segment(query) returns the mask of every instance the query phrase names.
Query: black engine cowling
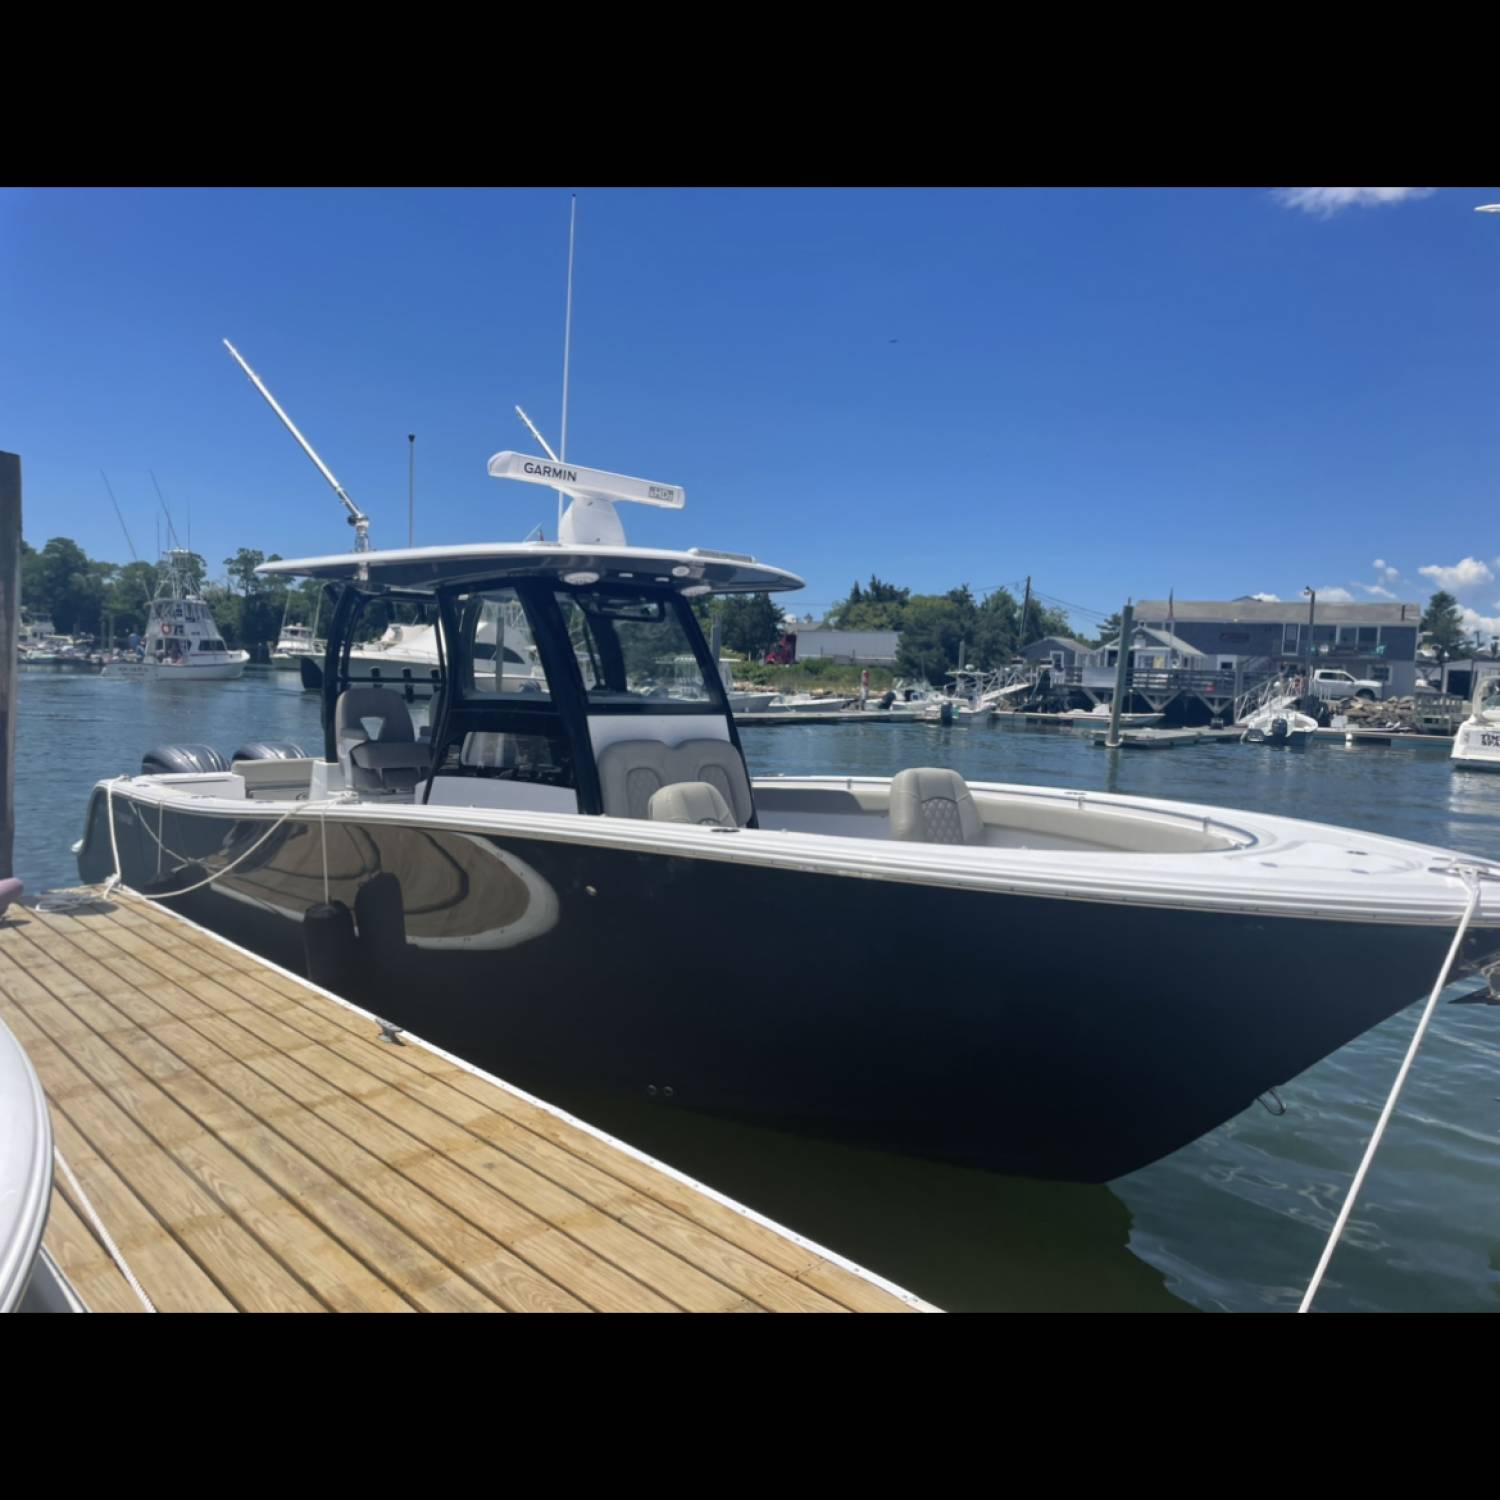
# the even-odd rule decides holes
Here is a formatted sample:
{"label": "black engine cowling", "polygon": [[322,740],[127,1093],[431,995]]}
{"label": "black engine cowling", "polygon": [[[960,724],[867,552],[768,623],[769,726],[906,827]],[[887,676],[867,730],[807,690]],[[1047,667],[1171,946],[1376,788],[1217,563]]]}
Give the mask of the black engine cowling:
{"label": "black engine cowling", "polygon": [[229,767],[223,756],[214,747],[203,744],[158,745],[143,756],[141,770],[143,775],[172,774],[203,774],[228,771]]}
{"label": "black engine cowling", "polygon": [[277,760],[306,759],[306,753],[301,746],[293,742],[269,742],[259,741],[245,743],[231,756],[232,761]]}

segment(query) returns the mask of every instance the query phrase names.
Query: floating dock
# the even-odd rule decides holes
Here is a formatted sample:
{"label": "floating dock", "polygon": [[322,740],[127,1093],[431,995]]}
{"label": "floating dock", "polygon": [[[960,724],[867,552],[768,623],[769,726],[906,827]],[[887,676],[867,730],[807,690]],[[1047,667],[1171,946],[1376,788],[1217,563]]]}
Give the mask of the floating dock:
{"label": "floating dock", "polygon": [[[1171,749],[1207,743],[1219,743],[1239,740],[1244,732],[1241,727],[1231,726],[1224,728],[1207,727],[1194,729],[1122,729],[1120,733],[1120,748]],[[1100,748],[1108,748],[1108,735],[1095,733],[1093,743]]]}
{"label": "floating dock", "polygon": [[142,1305],[92,1225],[89,1204],[159,1311],[930,1311],[928,1304],[597,1130],[405,1033],[390,1041],[375,1018],[171,913],[128,894],[69,893],[67,913],[14,907],[0,926],[0,1013],[29,1054],[49,1096],[56,1146],[87,1199],[60,1170],[44,1243],[89,1309],[139,1311]]}
{"label": "floating dock", "polygon": [[1436,753],[1451,754],[1455,737],[1447,734],[1414,732],[1379,728],[1365,728],[1349,726],[1340,728],[1319,728],[1313,732],[1313,740],[1328,743],[1343,743],[1350,746],[1394,746],[1432,750]]}

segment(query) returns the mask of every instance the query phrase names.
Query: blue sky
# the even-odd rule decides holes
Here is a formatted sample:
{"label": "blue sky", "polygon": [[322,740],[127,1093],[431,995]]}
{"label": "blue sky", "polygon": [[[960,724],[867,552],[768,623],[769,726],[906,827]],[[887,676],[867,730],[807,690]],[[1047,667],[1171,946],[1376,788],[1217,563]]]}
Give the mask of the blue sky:
{"label": "blue sky", "polygon": [[[872,572],[924,592],[967,582],[978,591],[1032,574],[1044,594],[1108,612],[1127,597],[1225,598],[1254,592],[1424,599],[1439,582],[1453,587],[1476,621],[1500,633],[1500,216],[1471,212],[1500,192],[1476,190],[1003,190],[580,191],[569,453],[578,462],[686,486],[686,512],[627,510],[631,540],[751,551],[808,578],[788,605],[817,612]],[[351,538],[336,501],[219,344],[232,338],[372,519],[376,546],[406,543],[406,433],[417,433],[418,543],[514,538],[555,518],[550,494],[486,478],[491,452],[535,447],[511,411],[519,401],[557,446],[568,191],[8,190],[0,199],[0,446],[23,455],[27,539],[71,534],[93,555],[129,558],[98,471],[108,471],[141,555],[155,547],[153,468],[179,521],[214,569],[240,545],[291,556],[345,550]]]}

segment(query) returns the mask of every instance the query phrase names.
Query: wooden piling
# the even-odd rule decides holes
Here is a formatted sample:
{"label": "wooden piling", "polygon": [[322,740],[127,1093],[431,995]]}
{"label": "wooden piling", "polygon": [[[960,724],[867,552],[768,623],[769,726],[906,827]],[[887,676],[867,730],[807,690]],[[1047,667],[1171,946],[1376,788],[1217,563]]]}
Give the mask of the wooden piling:
{"label": "wooden piling", "polygon": [[0,451],[0,879],[14,875],[13,860],[16,701],[20,612],[22,516],[21,509],[21,469],[19,455]]}

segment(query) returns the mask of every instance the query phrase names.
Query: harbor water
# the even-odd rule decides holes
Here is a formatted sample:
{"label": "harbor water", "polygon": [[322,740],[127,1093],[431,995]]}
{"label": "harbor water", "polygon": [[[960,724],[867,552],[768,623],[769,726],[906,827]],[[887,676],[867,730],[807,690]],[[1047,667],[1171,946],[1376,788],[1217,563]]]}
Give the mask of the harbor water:
{"label": "harbor water", "polygon": [[[1422,995],[1410,1008],[1286,1085],[1282,1117],[1257,1105],[1162,1162],[1102,1187],[1027,1181],[798,1139],[647,1104],[596,1122],[714,1186],[951,1309],[1118,1310],[1293,1310],[1298,1303],[1406,1047]],[[1165,751],[1103,752],[1079,731],[1006,727],[948,729],[918,724],[757,727],[742,732],[752,774],[890,774],[909,765],[949,766],[970,779],[1067,786],[1202,802],[1337,823],[1495,858],[1500,855],[1500,776],[1452,771],[1444,748],[1346,748],[1334,742],[1292,752],[1224,743]],[[1442,1004],[1318,1299],[1322,1310],[1494,1311],[1500,1296],[1500,1005]],[[319,704],[292,673],[250,672],[240,681],[188,686],[33,671],[21,673],[17,761],[16,868],[31,894],[78,880],[69,846],[81,835],[88,789],[98,778],[138,769],[142,752],[159,743],[207,742],[227,754],[250,740],[292,740],[320,752]],[[1008,948],[1027,934],[828,931],[828,983],[837,984],[839,952],[885,943],[930,953],[931,983],[942,985],[945,950],[955,943],[988,945],[1002,985]],[[1150,987],[1152,966],[1174,962],[1173,954],[1128,953],[1117,968],[1104,953],[1058,952],[1058,969],[1095,968],[1101,995]],[[724,962],[752,966],[776,986],[778,959],[774,913],[746,912],[740,943]],[[1264,954],[1264,985],[1295,990],[1303,979]],[[1356,958],[1344,982],[1365,982]]]}

